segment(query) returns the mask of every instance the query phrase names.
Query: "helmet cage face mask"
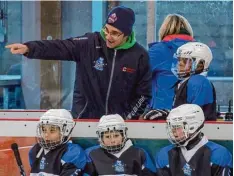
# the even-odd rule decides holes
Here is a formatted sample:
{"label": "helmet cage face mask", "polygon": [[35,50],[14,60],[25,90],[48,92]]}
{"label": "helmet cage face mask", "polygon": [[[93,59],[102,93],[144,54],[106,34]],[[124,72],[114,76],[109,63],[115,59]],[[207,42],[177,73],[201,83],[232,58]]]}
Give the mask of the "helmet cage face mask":
{"label": "helmet cage face mask", "polygon": [[189,137],[189,130],[188,130],[189,128],[187,123],[186,122],[182,122],[174,123],[168,122],[166,127],[167,131],[167,133],[169,140],[172,144],[181,145],[183,145]]}
{"label": "helmet cage face mask", "polygon": [[[45,149],[50,150],[52,150],[61,145],[67,143],[70,138],[71,134],[72,131],[75,125],[75,124],[72,119],[56,119],[42,118],[37,126],[37,140],[40,146]],[[59,131],[60,139],[55,141],[49,140],[45,140],[45,134],[43,130],[43,128],[48,125],[49,129],[53,128],[57,128]]]}
{"label": "helmet cage face mask", "polygon": [[168,138],[169,140],[172,144],[176,144],[178,146],[187,146],[187,144],[199,134],[203,126],[203,122],[201,125],[199,121],[188,121],[187,118],[189,119],[194,117],[194,114],[190,114],[192,115],[184,117],[179,116],[177,117],[173,117],[173,120],[169,119],[168,121],[167,119],[167,126],[166,126]]}
{"label": "helmet cage face mask", "polygon": [[175,53],[173,57],[172,65],[171,70],[174,75],[180,80],[182,80],[194,74],[195,74],[196,67],[196,63],[195,60],[197,59],[188,56],[184,57],[181,57],[179,56]]}
{"label": "helmet cage face mask", "polygon": [[206,44],[198,42],[189,42],[179,47],[174,55],[174,57],[172,67],[171,69],[172,71],[175,75],[176,76],[183,79],[184,77],[184,73],[180,73],[177,66],[178,58],[184,58],[191,59],[192,61],[192,66],[190,71],[190,75],[195,74],[202,74],[205,76],[206,76],[209,68],[209,66],[213,58],[212,53],[210,49]]}
{"label": "helmet cage face mask", "polygon": [[[117,125],[110,126],[106,128],[98,128],[97,133],[99,141],[101,147],[110,153],[118,153],[124,147],[127,140],[127,126],[126,128],[125,124],[115,124]],[[106,145],[103,140],[103,136],[106,135],[108,136],[110,141],[113,140],[117,140],[114,138],[120,134],[122,136],[122,140],[120,144],[114,145]]]}

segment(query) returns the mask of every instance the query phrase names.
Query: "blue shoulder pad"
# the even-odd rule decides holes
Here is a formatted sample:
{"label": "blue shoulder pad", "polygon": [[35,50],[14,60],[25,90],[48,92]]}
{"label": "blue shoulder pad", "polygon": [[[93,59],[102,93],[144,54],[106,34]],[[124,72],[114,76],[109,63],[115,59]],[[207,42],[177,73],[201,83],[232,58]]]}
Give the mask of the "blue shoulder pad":
{"label": "blue shoulder pad", "polygon": [[95,145],[97,146],[93,146],[86,149],[85,152],[87,158],[87,162],[92,162],[91,158],[90,157],[91,150],[92,151],[96,149],[100,148],[100,145]]}
{"label": "blue shoulder pad", "polygon": [[62,157],[62,160],[66,163],[71,163],[75,165],[78,169],[84,169],[85,166],[87,161],[84,150],[77,144],[69,143],[67,143],[67,150]]}
{"label": "blue shoulder pad", "polygon": [[200,106],[202,106],[206,104],[213,103],[214,99],[213,94],[213,88],[211,83],[205,76],[201,75],[192,75],[189,80],[188,82],[187,89],[187,102],[189,103],[196,104]]}
{"label": "blue shoulder pad", "polygon": [[30,149],[28,156],[29,158],[30,167],[31,165],[31,168],[35,158],[34,159],[32,155],[34,154],[32,152],[34,151],[32,151],[35,145]]}
{"label": "blue shoulder pad", "polygon": [[209,149],[210,147],[211,153],[211,162],[217,165],[224,167],[228,167],[232,168],[233,166],[232,156],[230,152],[224,147],[218,144],[211,141],[209,141],[206,145]]}
{"label": "blue shoulder pad", "polygon": [[158,169],[162,168],[167,167],[165,166],[169,165],[169,161],[168,152],[176,146],[173,145],[169,145],[163,148],[156,154],[155,158],[156,168],[160,168]]}

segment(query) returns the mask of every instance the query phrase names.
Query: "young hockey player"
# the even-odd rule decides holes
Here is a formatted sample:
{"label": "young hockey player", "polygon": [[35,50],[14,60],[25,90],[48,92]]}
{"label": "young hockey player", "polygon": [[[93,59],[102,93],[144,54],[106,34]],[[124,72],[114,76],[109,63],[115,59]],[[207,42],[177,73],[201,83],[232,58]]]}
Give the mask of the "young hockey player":
{"label": "young hockey player", "polygon": [[204,136],[201,130],[203,128],[205,119],[203,111],[200,106],[193,104],[185,104],[173,109],[172,109],[167,118],[167,130],[169,139],[173,145],[166,146],[156,155],[155,160],[157,172],[159,176],[163,175],[164,176],[227,176],[231,175],[232,169],[232,156],[228,150],[224,147],[220,145],[210,141]]}
{"label": "young hockey player", "polygon": [[74,144],[69,141],[72,131],[75,125],[75,123],[70,112],[64,109],[51,109],[44,113],[41,117],[37,127],[37,135],[38,143],[30,150],[29,154],[29,158],[31,169],[30,176],[52,175],[57,176],[66,176],[70,175],[74,176],[81,175],[84,168],[86,164],[86,158],[85,153],[81,147],[77,144]]}
{"label": "young hockey player", "polygon": [[88,158],[87,160],[87,164],[85,169],[85,173],[89,175],[139,175],[146,175],[150,176],[155,174],[155,167],[147,152],[140,148],[133,146],[132,141],[127,138],[127,127],[122,117],[117,114],[113,114],[115,115],[110,115],[102,116],[99,122],[97,129],[97,134],[99,139],[100,145],[92,147],[87,149],[86,152]]}
{"label": "young hockey player", "polygon": [[[196,104],[200,106],[203,110],[205,115],[206,120],[216,120],[216,95],[215,90],[213,84],[206,78],[207,74],[212,57],[212,53],[209,47],[203,43],[197,42],[190,42],[185,44],[178,48],[174,58],[174,63],[172,66],[172,71],[180,80],[174,85],[175,89],[175,95],[173,104],[173,108],[177,107],[183,104]],[[158,109],[147,111],[143,114],[144,119],[151,119],[149,120],[158,119],[166,119],[166,118],[170,110]]]}

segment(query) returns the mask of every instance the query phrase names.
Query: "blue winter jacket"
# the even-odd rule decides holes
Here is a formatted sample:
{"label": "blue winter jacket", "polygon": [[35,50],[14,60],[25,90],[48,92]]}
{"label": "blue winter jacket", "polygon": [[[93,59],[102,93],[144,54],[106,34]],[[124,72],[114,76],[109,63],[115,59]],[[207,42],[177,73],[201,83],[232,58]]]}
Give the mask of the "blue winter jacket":
{"label": "blue winter jacket", "polygon": [[157,42],[149,44],[149,49],[150,65],[153,73],[152,78],[152,95],[151,108],[156,109],[171,109],[172,107],[173,100],[174,94],[174,85],[178,80],[171,71],[171,68],[173,56],[177,49],[177,48],[186,43],[190,41],[191,40],[186,40],[178,38],[168,41]]}

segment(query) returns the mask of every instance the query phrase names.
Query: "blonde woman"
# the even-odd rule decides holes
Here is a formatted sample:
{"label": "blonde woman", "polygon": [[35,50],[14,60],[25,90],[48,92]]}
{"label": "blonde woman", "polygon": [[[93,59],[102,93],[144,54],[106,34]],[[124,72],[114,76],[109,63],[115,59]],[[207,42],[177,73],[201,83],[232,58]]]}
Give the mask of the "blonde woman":
{"label": "blonde woman", "polygon": [[177,81],[177,79],[174,75],[171,70],[171,66],[173,58],[174,53],[176,52],[177,48],[186,43],[193,40],[193,31],[191,26],[185,17],[177,14],[168,14],[164,20],[159,30],[159,42],[154,42],[156,43],[149,44],[149,52],[151,68],[153,73],[152,82],[152,97],[151,108],[156,109],[171,109],[174,95],[174,89],[173,87]]}

